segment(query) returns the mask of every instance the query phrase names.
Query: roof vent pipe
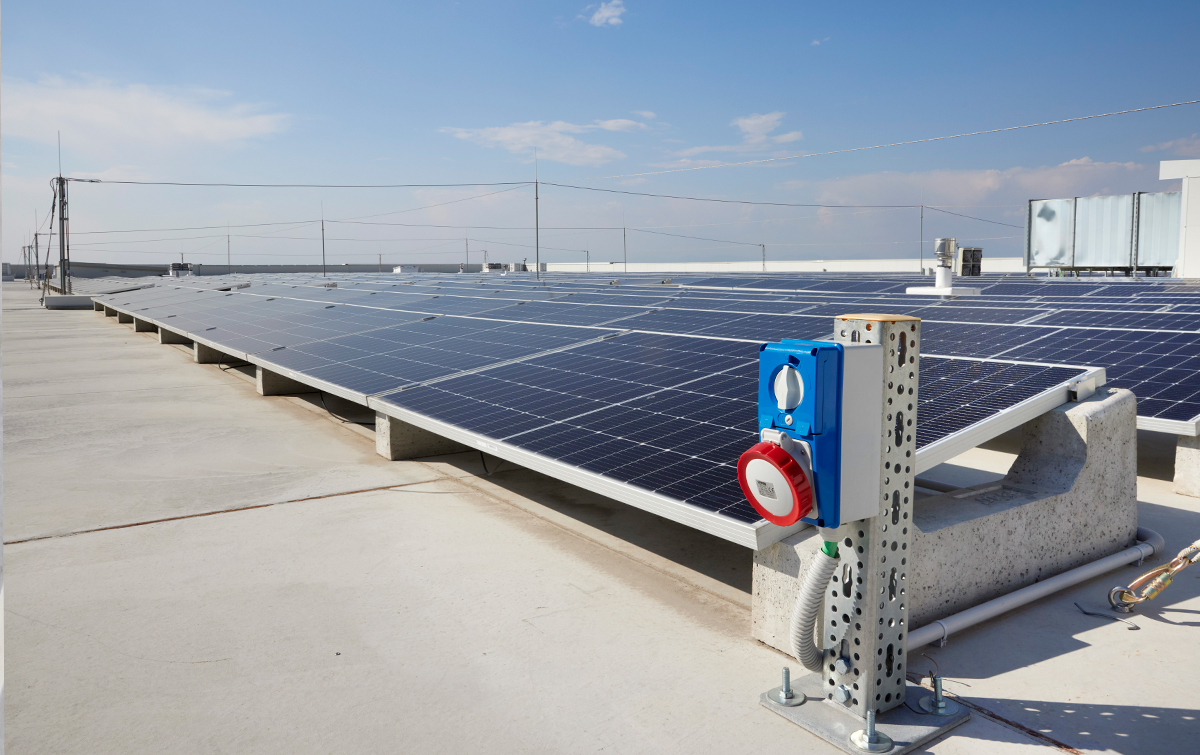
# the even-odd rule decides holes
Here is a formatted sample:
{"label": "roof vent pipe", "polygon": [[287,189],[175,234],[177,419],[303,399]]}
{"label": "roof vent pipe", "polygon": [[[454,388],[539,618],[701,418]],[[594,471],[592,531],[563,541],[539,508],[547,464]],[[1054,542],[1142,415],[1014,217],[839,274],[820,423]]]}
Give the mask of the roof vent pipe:
{"label": "roof vent pipe", "polygon": [[952,269],[957,252],[956,238],[937,238],[935,242],[935,255],[937,262],[935,286],[939,288],[948,288],[952,286]]}

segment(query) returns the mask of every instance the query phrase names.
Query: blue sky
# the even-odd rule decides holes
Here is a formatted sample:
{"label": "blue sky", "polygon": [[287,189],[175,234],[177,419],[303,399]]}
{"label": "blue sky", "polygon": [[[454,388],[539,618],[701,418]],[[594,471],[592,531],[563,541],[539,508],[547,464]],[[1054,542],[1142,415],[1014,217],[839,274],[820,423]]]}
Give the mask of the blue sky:
{"label": "blue sky", "polygon": [[[925,138],[1200,98],[1200,5],[1193,3],[926,4],[804,4],[654,3],[619,0],[605,3],[235,4],[64,3],[56,16],[27,1],[4,7],[2,84],[4,259],[13,261],[51,200],[47,180],[56,173],[55,131],[62,130],[65,174],[116,179],[266,183],[442,183],[532,180],[534,146],[541,180],[633,191],[797,203],[934,205],[1011,225],[977,222],[927,210],[925,240],[952,234],[997,256],[1019,255],[1023,204],[1029,198],[1174,189],[1157,178],[1158,160],[1200,157],[1200,105],[964,139],[747,166],[641,175],[660,171]],[[459,261],[466,243],[500,261],[532,257],[532,190],[524,188],[474,199],[496,188],[341,190],[173,188],[73,184],[71,197],[73,257],[80,260],[224,262],[225,240],[212,232],[165,232],[88,236],[87,231],[353,218],[414,225],[327,225],[331,259],[347,262]],[[764,242],[772,259],[917,256],[918,211],[729,206],[542,187],[542,226],[623,226],[717,239],[702,241],[630,232],[630,260],[756,259]],[[318,226],[311,224],[230,230],[235,262],[311,262],[320,254]],[[542,233],[543,260],[620,259],[619,232],[547,230]]]}

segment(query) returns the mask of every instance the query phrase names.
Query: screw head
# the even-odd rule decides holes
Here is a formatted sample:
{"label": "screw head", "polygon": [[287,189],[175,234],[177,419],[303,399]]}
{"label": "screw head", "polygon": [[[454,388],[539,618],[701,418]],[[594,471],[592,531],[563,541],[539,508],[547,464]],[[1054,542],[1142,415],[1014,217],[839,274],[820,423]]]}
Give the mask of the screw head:
{"label": "screw head", "polygon": [[843,675],[850,673],[852,666],[849,660],[845,658],[838,658],[834,664],[836,672]]}
{"label": "screw head", "polygon": [[834,690],[833,694],[834,700],[839,703],[844,704],[850,701],[851,697],[851,691],[844,685],[840,685]]}

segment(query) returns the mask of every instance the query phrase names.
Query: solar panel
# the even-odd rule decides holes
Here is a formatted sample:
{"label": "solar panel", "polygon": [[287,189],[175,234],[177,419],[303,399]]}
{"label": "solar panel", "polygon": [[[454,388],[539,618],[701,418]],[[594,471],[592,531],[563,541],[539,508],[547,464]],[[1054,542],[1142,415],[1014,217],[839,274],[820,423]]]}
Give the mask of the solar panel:
{"label": "solar panel", "polygon": [[579,343],[599,337],[599,332],[566,327],[447,317],[439,317],[258,353],[251,359],[284,374],[300,373],[322,382],[343,397],[364,401],[366,396]]}
{"label": "solar panel", "polygon": [[1169,330],[1194,332],[1200,329],[1200,314],[1177,313],[1173,312],[1161,313],[1154,313],[1123,311],[1099,311],[1076,310],[1055,312],[1039,320],[1039,324],[1107,328],[1128,328],[1142,330]]}
{"label": "solar panel", "polygon": [[[1112,384],[1132,388],[1139,397],[1139,425],[1183,432],[1200,416],[1200,334],[1149,329],[1189,322],[1195,315],[1177,308],[1200,305],[1200,294],[1172,294],[1183,303],[1158,303],[1180,287],[1009,282],[1056,296],[999,295],[951,301],[886,293],[910,280],[848,281],[864,291],[808,290],[830,281],[793,279],[788,287],[769,277],[691,278],[731,284],[727,290],[658,287],[658,279],[646,277],[651,295],[569,280],[548,286],[518,280],[478,283],[445,277],[397,285],[393,277],[338,279],[338,288],[326,288],[321,278],[273,276],[236,291],[214,292],[175,286],[111,295],[99,299],[232,354],[361,402],[375,402],[470,442],[491,443],[566,478],[601,486],[617,499],[632,489],[647,507],[744,543],[762,543],[755,522],[739,520],[741,497],[722,476],[754,433],[753,391],[738,398],[755,357],[746,343],[787,338],[827,338],[833,329],[831,314],[873,310],[911,312],[923,318],[922,390],[917,433],[921,463],[976,445],[1003,423],[1046,410],[1065,397],[1065,383],[1083,373],[1073,363],[1108,367]],[[693,430],[678,437],[679,418],[703,414]],[[575,444],[571,455],[548,450],[566,448],[551,439]],[[756,291],[728,290],[746,285],[779,287]],[[719,369],[720,359],[734,359],[735,367]]]}

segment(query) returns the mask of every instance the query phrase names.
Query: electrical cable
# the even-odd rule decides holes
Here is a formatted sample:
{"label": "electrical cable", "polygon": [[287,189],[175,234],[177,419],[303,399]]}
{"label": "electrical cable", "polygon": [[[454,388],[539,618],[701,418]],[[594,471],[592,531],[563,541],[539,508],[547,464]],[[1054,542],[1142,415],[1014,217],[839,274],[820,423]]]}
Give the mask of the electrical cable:
{"label": "electrical cable", "polygon": [[325,401],[324,394],[326,392],[317,390],[318,396],[323,408],[327,411],[328,414],[344,423],[361,425],[365,427],[375,427],[375,423],[348,419],[337,414],[329,409]]}
{"label": "electrical cable", "polygon": [[482,450],[479,451],[482,466],[485,476],[489,476],[497,471],[498,471],[499,466],[503,463],[503,459],[489,472],[486,463],[486,458]]}
{"label": "electrical cable", "polygon": [[1200,99],[1084,116],[1030,124],[913,140],[815,153],[810,153],[740,162],[678,168],[659,171],[588,178],[583,180],[600,180],[637,177],[653,175],[768,163],[812,157],[864,151],[975,136],[1086,120],[1200,103]]}
{"label": "electrical cable", "polygon": [[66,178],[67,181],[85,183],[164,186],[212,187],[255,188],[316,188],[329,189],[340,188],[363,189],[400,188],[444,188],[478,186],[512,186],[531,185],[535,182],[524,181],[516,182],[495,182],[428,184],[395,184],[355,185],[313,184],[250,184],[215,182],[182,182],[115,180]]}
{"label": "electrical cable", "polygon": [[316,220],[306,220],[304,221],[280,221],[259,223],[207,226],[182,227],[174,228],[128,229],[89,231],[71,231],[75,235],[87,235],[121,233],[161,232],[217,229],[239,227],[237,228],[279,225],[299,225],[310,224],[320,222]]}
{"label": "electrical cable", "polygon": [[668,233],[657,231],[647,230],[636,228],[630,228],[627,230],[663,236],[668,236],[695,240],[712,241],[710,242],[757,246],[763,246],[758,243],[723,240]]}
{"label": "electrical cable", "polygon": [[543,182],[547,185],[563,188],[646,197],[667,198],[692,201],[698,201],[733,204],[834,209],[842,208],[873,209],[915,209],[923,207],[969,219],[1017,228],[1023,227],[948,211],[929,205],[843,205],[767,202],[711,198],[701,198],[685,196],[639,192]]}
{"label": "electrical cable", "polygon": [[949,211],[933,206],[926,205],[925,207],[939,212],[988,223],[1014,228],[1024,229],[1024,225],[1015,225],[966,215]]}
{"label": "electrical cable", "polygon": [[486,197],[508,192],[521,188],[526,184],[521,184],[510,188],[475,196],[409,209],[371,215],[360,216],[344,219],[346,221],[400,214],[439,207]]}
{"label": "electrical cable", "polygon": [[735,204],[793,207],[819,208],[916,208],[922,205],[839,205],[808,203],[789,203],[710,198],[702,198],[687,196],[639,192],[547,182],[540,182],[545,185],[580,190],[637,196]]}

